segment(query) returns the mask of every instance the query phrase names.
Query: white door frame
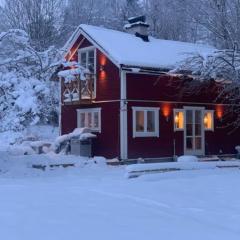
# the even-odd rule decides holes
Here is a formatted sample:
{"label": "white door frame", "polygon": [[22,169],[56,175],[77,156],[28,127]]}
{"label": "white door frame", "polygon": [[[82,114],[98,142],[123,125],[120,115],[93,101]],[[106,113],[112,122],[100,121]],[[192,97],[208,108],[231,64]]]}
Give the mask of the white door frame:
{"label": "white door frame", "polygon": [[[184,155],[205,155],[205,134],[203,118],[204,116],[205,107],[198,107],[188,106],[184,106],[184,120],[185,118],[184,125]],[[201,135],[202,139],[201,143],[202,145],[202,149],[200,150],[196,150],[194,145],[192,151],[187,150],[186,143],[186,139],[187,135],[186,134],[187,128],[186,123],[187,125],[186,110],[191,110],[195,113],[195,110],[200,110],[201,112]],[[193,124],[195,124],[195,115],[194,113],[193,116]],[[193,138],[195,135],[195,127],[193,127]]]}

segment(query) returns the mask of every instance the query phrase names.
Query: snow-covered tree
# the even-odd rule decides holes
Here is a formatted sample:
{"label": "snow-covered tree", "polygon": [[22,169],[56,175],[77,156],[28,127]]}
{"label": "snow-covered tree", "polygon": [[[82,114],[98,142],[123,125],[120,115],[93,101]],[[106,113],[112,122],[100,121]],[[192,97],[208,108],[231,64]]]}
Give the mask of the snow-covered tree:
{"label": "snow-covered tree", "polygon": [[31,47],[28,34],[22,30],[13,29],[6,32],[0,33],[0,131],[11,130],[20,130],[29,125],[33,125],[39,123],[53,123],[53,116],[56,116],[57,112],[58,96],[58,89],[57,84],[49,80],[56,68],[53,64],[56,60],[58,56],[56,49],[52,47],[43,52],[38,52]]}
{"label": "snow-covered tree", "polygon": [[[195,94],[199,91],[206,90],[209,94],[215,94],[211,97],[215,97],[215,101],[219,103],[230,104],[225,113],[225,117],[231,116],[235,113],[235,118],[230,118],[229,122],[237,128],[240,127],[240,61],[240,52],[235,45],[235,48],[231,50],[227,49],[223,50],[216,50],[213,54],[206,56],[197,54],[190,56],[183,62],[180,65],[174,72],[182,72],[187,70],[193,77],[193,81],[186,81],[184,85],[180,87],[184,89],[185,93],[190,95]],[[211,93],[210,90],[212,90],[213,86],[215,86],[215,90]],[[214,81],[214,85],[212,84]]]}

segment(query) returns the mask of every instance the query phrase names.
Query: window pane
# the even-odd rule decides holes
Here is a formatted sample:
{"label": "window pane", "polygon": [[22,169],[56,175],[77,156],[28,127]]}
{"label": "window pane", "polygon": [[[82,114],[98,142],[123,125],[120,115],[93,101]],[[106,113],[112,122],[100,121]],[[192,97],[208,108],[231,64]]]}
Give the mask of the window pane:
{"label": "window pane", "polygon": [[90,111],[88,114],[87,112],[87,117],[88,115],[87,120],[87,126],[85,127],[91,128],[92,126],[92,115]]}
{"label": "window pane", "polygon": [[80,128],[84,128],[85,126],[85,113],[80,113]]}
{"label": "window pane", "polygon": [[186,141],[186,147],[188,150],[192,150],[193,148],[193,138],[187,138]]}
{"label": "window pane", "polygon": [[93,126],[94,128],[98,128],[99,126],[99,116],[98,112],[94,112],[94,121]]}
{"label": "window pane", "polygon": [[147,111],[147,132],[155,132],[155,112],[153,111]]}
{"label": "window pane", "polygon": [[213,128],[213,116],[212,112],[206,112],[204,116],[204,125],[205,129],[207,129],[208,130]]}
{"label": "window pane", "polygon": [[186,130],[187,128],[186,135],[188,136],[192,136],[193,134],[193,125],[191,124],[186,124]]}
{"label": "window pane", "polygon": [[201,134],[202,129],[202,125],[200,124],[195,124],[195,135],[197,136],[201,136],[202,132]]}
{"label": "window pane", "polygon": [[186,123],[188,124],[189,122],[189,124],[193,122],[193,111],[191,110],[187,110],[186,113]]}
{"label": "window pane", "polygon": [[202,138],[200,137],[196,137],[195,140],[195,149],[197,150],[201,150],[202,148]]}
{"label": "window pane", "polygon": [[200,110],[196,110],[195,113],[195,123],[201,124],[201,111]]}
{"label": "window pane", "polygon": [[139,132],[144,132],[144,111],[136,111],[136,131]]}
{"label": "window pane", "polygon": [[82,53],[81,54],[81,65],[86,68],[87,66],[86,67],[87,63],[87,54],[88,53],[84,52]]}
{"label": "window pane", "polygon": [[94,58],[94,50],[92,50],[88,52],[88,69],[92,72],[94,72],[94,61],[95,63]]}
{"label": "window pane", "polygon": [[174,120],[175,124],[175,128],[178,129],[184,129],[184,112],[182,111],[178,111],[180,112],[176,112],[175,115]]}

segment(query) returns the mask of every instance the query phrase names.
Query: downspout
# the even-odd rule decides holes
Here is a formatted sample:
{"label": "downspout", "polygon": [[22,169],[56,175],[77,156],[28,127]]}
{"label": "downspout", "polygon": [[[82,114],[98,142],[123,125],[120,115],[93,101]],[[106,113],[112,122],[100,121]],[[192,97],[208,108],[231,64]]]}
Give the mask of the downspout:
{"label": "downspout", "polygon": [[59,77],[59,96],[60,94],[59,99],[59,136],[63,135],[62,134],[62,79],[63,78]]}
{"label": "downspout", "polygon": [[121,67],[120,69],[120,159],[123,160],[127,160],[128,158],[128,130],[127,111],[127,96],[126,89],[127,91],[126,76],[126,71],[124,71]]}

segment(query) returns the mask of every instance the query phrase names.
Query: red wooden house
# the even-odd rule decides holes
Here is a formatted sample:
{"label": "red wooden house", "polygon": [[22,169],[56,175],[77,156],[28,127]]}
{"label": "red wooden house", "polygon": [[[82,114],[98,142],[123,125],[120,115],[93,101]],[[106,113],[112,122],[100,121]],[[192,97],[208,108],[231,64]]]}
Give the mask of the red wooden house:
{"label": "red wooden house", "polygon": [[234,154],[236,145],[240,144],[240,130],[230,131],[223,117],[225,111],[230,105],[215,102],[216,91],[215,83],[208,83],[202,90],[190,95],[184,93],[184,82],[189,81],[190,77],[182,74],[169,74],[169,71],[175,68],[176,64],[186,58],[186,53],[196,53],[207,54],[213,52],[213,48],[195,44],[156,39],[148,36],[147,31],[148,26],[143,19],[132,20],[126,27],[127,33],[88,25],[80,25],[65,46],[65,57],[67,61],[76,61],[89,70],[85,78],[75,71],[75,79],[67,81],[61,76],[61,134],[69,133],[77,127],[89,127],[98,137],[94,140],[93,149],[94,155],[100,155],[110,158],[128,159],[147,158],[167,158],[171,159],[175,156],[186,154],[197,155],[207,155]]}

